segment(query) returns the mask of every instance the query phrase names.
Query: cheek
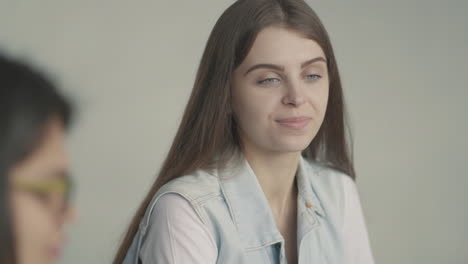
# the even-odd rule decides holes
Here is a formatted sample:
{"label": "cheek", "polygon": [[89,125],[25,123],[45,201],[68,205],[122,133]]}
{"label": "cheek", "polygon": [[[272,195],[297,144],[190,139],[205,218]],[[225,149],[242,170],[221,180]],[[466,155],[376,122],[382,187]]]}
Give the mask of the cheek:
{"label": "cheek", "polygon": [[256,93],[253,92],[249,93],[237,94],[235,98],[233,98],[233,110],[239,125],[243,128],[253,128],[268,125],[268,122],[271,120],[273,111],[277,105],[278,99],[274,98],[271,94],[261,93]]}
{"label": "cheek", "polygon": [[323,90],[319,98],[320,103],[319,101],[320,108],[322,115],[325,115],[326,110],[328,102],[329,95],[329,91],[328,86],[327,88]]}
{"label": "cheek", "polygon": [[53,224],[53,220],[51,217],[42,206],[36,202],[31,200],[30,197],[15,197],[13,200],[13,210],[12,215],[18,254],[29,258],[33,256],[41,259],[47,256],[47,248],[50,244],[51,241],[56,235],[55,229]]}
{"label": "cheek", "polygon": [[319,117],[323,118],[325,114],[328,102],[329,92],[329,90],[328,85],[324,85],[320,87],[315,87],[318,89],[314,89],[310,91],[309,97],[314,110]]}

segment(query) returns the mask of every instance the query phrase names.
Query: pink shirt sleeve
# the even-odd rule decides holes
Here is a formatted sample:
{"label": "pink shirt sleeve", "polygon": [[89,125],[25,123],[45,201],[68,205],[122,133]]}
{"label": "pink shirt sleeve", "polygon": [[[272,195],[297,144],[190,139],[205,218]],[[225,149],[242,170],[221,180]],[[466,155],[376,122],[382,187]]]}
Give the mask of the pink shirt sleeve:
{"label": "pink shirt sleeve", "polygon": [[216,263],[217,255],[217,249],[215,241],[210,232],[198,216],[195,211],[187,200],[178,194],[170,193],[162,196],[157,202],[150,220],[151,222],[146,238],[143,243],[140,253],[140,258],[143,264],[154,264],[159,263],[178,264],[199,263],[207,264]]}
{"label": "pink shirt sleeve", "polygon": [[344,256],[345,264],[374,264],[374,261],[369,241],[368,234],[356,184],[350,177],[343,177],[343,182],[345,202],[344,223],[343,227],[344,237]]}

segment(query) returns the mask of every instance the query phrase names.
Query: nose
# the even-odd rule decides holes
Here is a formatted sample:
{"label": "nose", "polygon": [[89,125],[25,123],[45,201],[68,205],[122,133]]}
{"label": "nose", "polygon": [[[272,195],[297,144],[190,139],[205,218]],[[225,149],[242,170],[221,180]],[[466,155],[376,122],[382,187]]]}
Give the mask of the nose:
{"label": "nose", "polygon": [[78,211],[75,206],[71,205],[66,209],[66,210],[64,213],[64,217],[63,219],[65,224],[75,224],[78,220]]}
{"label": "nose", "polygon": [[62,226],[63,224],[67,225],[71,225],[75,223],[78,219],[78,211],[75,206],[71,205],[69,205],[63,210],[58,220]]}
{"label": "nose", "polygon": [[282,99],[282,103],[289,106],[298,107],[305,103],[305,97],[303,89],[299,83],[290,81],[285,87],[285,94]]}

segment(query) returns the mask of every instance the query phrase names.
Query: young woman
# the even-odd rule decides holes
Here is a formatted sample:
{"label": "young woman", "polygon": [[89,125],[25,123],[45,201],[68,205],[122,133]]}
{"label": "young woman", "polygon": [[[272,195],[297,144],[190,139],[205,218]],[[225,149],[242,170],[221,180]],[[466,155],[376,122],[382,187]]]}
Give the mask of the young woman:
{"label": "young woman", "polygon": [[70,180],[68,174],[68,162],[64,147],[64,129],[68,125],[71,114],[71,109],[68,102],[59,94],[53,85],[40,74],[27,66],[9,59],[0,55],[0,264],[44,264],[55,263],[59,255],[64,242],[64,224],[72,220],[74,216],[73,210],[69,207]]}
{"label": "young woman", "polygon": [[172,147],[156,181],[134,218],[116,256],[114,263],[270,263],[373,263],[368,237],[354,180],[355,176],[347,140],[344,103],[338,68],[327,33],[314,11],[303,0],[239,0],[227,9],[217,22],[210,36],[200,64],[194,88]]}

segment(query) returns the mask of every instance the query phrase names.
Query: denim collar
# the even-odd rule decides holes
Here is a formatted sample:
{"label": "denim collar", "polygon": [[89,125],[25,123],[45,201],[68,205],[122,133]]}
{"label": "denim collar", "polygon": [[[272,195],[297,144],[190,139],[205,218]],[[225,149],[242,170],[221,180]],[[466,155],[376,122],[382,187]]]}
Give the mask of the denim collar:
{"label": "denim collar", "polygon": [[[280,242],[285,242],[277,227],[271,209],[262,189],[250,165],[245,159],[242,159],[234,164],[231,162],[222,170],[218,171],[222,191],[228,205],[231,215],[239,233],[240,239],[246,250],[252,250]],[[311,180],[317,172],[310,162],[301,157],[296,175],[297,179],[298,192],[297,207],[297,224],[298,246],[305,235],[320,225],[318,220],[319,216],[324,217],[326,216],[319,199],[313,189]]]}

